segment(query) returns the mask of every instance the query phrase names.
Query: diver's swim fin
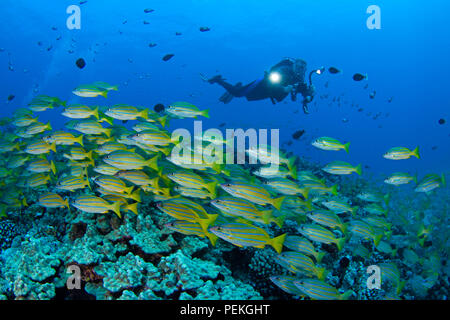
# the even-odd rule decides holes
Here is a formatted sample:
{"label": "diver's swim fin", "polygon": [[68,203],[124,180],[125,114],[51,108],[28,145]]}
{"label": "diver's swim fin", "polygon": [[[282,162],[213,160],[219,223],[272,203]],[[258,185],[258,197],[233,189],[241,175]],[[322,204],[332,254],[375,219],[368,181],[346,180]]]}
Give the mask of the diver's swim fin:
{"label": "diver's swim fin", "polygon": [[230,103],[233,98],[233,95],[228,92],[225,92],[219,99],[219,101],[224,102],[222,103],[226,104]]}

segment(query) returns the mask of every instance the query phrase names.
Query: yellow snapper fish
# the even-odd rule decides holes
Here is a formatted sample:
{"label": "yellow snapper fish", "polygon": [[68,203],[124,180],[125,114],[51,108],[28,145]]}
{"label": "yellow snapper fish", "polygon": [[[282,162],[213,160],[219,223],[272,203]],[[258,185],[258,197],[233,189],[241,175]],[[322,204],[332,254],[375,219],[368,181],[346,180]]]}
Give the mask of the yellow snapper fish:
{"label": "yellow snapper fish", "polygon": [[36,155],[45,154],[50,152],[51,151],[56,152],[56,144],[54,143],[50,144],[42,140],[27,145],[24,151],[29,154]]}
{"label": "yellow snapper fish", "polygon": [[216,235],[220,238],[237,246],[241,247],[245,247],[249,246],[259,248],[263,248],[267,245],[271,246],[279,253],[281,253],[282,248],[286,235],[287,234],[283,234],[274,238],[271,238],[264,229],[247,224],[239,223],[229,223],[212,227],[208,230],[212,233]]}
{"label": "yellow snapper fish", "polygon": [[108,90],[97,87],[93,85],[81,85],[76,88],[72,91],[73,93],[74,94],[80,97],[95,97],[102,96],[107,99]]}
{"label": "yellow snapper fish", "polygon": [[204,110],[200,110],[195,106],[187,102],[177,102],[170,104],[168,108],[165,110],[171,115],[180,118],[197,118],[197,116],[203,116],[207,118],[209,118],[209,109]]}
{"label": "yellow snapper fish", "polygon": [[53,174],[56,174],[56,168],[54,162],[52,161],[49,162],[46,158],[41,158],[43,159],[37,159],[30,162],[29,162],[27,167],[26,168],[28,171],[36,173],[40,173],[53,172]]}
{"label": "yellow snapper fish", "polygon": [[68,199],[64,199],[56,193],[48,192],[41,195],[40,196],[38,200],[38,204],[44,207],[49,208],[61,208],[66,207],[70,210],[69,206]]}
{"label": "yellow snapper fish", "polygon": [[280,209],[283,201],[285,198],[284,196],[277,198],[272,198],[267,190],[261,187],[254,185],[243,183],[226,183],[220,185],[223,190],[235,197],[243,198],[252,202],[258,204],[262,205],[269,204],[273,205],[276,209]]}
{"label": "yellow snapper fish", "polygon": [[210,203],[217,208],[222,212],[227,215],[235,216],[244,218],[248,220],[266,224],[273,222],[281,228],[284,221],[284,216],[277,217],[273,217],[273,210],[259,210],[257,207],[247,200],[239,198],[229,197],[221,197],[221,198],[212,200]]}
{"label": "yellow snapper fish", "polygon": [[112,129],[102,127],[102,125],[96,121],[90,120],[86,120],[78,122],[74,125],[73,129],[82,133],[87,134],[91,134],[95,135],[104,134],[108,137],[112,136],[111,135]]}
{"label": "yellow snapper fish", "polygon": [[61,114],[66,117],[73,119],[87,119],[93,116],[98,120],[99,118],[98,107],[92,109],[88,106],[80,104],[72,104],[74,105],[67,106],[63,111]]}
{"label": "yellow snapper fish", "polygon": [[148,109],[144,109],[140,110],[136,107],[123,104],[117,104],[108,108],[105,112],[106,115],[109,116],[114,119],[125,121],[131,120],[135,120],[138,118],[148,119]]}
{"label": "yellow snapper fish", "polygon": [[47,136],[43,137],[43,140],[47,142],[48,143],[54,143],[57,145],[74,145],[72,144],[77,143],[82,146],[83,146],[83,135],[78,135],[80,136],[76,137],[72,134],[68,132],[62,131],[56,131]]}
{"label": "yellow snapper fish", "polygon": [[35,135],[43,132],[46,131],[52,130],[52,128],[50,122],[49,122],[46,124],[40,122],[36,122],[34,123],[33,123],[27,127],[26,126],[25,134],[30,135]]}
{"label": "yellow snapper fish", "polygon": [[444,174],[439,175],[435,174],[428,174],[419,182],[414,190],[416,192],[420,192],[429,193],[435,189],[439,187],[443,187],[446,183]]}
{"label": "yellow snapper fish", "polygon": [[314,257],[317,263],[320,263],[323,258],[325,254],[325,252],[320,252],[316,251],[314,245],[307,239],[299,236],[289,235],[285,238],[284,245],[288,249],[304,253],[310,256]]}
{"label": "yellow snapper fish", "polygon": [[390,149],[383,155],[384,158],[392,160],[401,160],[408,159],[412,156],[413,156],[419,159],[420,158],[419,154],[419,150],[417,146],[413,151],[412,151],[407,148],[403,147],[394,147]]}
{"label": "yellow snapper fish", "polygon": [[329,244],[334,243],[337,247],[340,252],[345,244],[346,238],[336,238],[334,234],[329,230],[321,226],[314,224],[306,224],[299,227],[298,230],[302,235],[311,240],[321,243]]}
{"label": "yellow snapper fish", "polygon": [[362,173],[361,164],[356,165],[358,166],[353,166],[346,162],[342,161],[333,161],[322,168],[322,170],[328,173],[338,175],[346,175],[350,174],[354,172],[361,176]]}
{"label": "yellow snapper fish", "polygon": [[125,150],[118,150],[106,155],[103,159],[103,161],[108,164],[121,170],[126,170],[141,169],[144,167],[149,167],[157,171],[159,170],[158,165],[159,154],[147,160],[137,153]]}
{"label": "yellow snapper fish", "polygon": [[300,279],[293,282],[296,287],[302,292],[307,295],[312,299],[317,300],[346,300],[355,293],[351,289],[342,294],[335,288],[325,282],[321,280],[313,279]]}
{"label": "yellow snapper fish", "polygon": [[281,265],[286,267],[290,271],[297,273],[298,271],[302,272],[306,272],[308,274],[315,275],[318,279],[323,280],[327,273],[325,268],[321,268],[316,266],[311,258],[307,256],[302,253],[295,251],[285,251],[280,254],[277,258]]}
{"label": "yellow snapper fish", "polygon": [[207,236],[213,246],[215,246],[216,242],[218,238],[217,236],[207,231],[204,231],[200,225],[198,223],[194,222],[179,220],[173,222],[165,224],[164,226],[169,229],[186,235],[195,235],[203,238]]}
{"label": "yellow snapper fish", "polygon": [[322,137],[315,139],[311,144],[317,148],[324,150],[333,151],[345,150],[348,154],[349,150],[349,147],[350,143],[343,144],[336,139],[328,137]]}
{"label": "yellow snapper fish", "polygon": [[384,181],[387,184],[397,186],[410,183],[413,180],[416,184],[417,182],[417,178],[418,177],[409,175],[408,173],[396,172],[387,177]]}
{"label": "yellow snapper fish", "polygon": [[118,201],[112,204],[108,203],[105,199],[91,195],[80,195],[70,204],[80,210],[89,213],[107,213],[108,211],[112,211],[117,214],[118,217],[121,218],[121,213],[120,211],[121,203]]}

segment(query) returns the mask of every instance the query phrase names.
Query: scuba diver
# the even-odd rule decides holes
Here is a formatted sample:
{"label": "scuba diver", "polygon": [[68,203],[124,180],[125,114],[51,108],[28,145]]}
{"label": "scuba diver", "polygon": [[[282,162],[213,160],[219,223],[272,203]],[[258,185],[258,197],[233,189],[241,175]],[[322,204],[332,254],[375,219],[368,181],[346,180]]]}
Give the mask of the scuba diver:
{"label": "scuba diver", "polygon": [[216,83],[228,90],[221,96],[219,100],[226,104],[230,102],[233,97],[245,97],[249,101],[262,100],[268,98],[274,103],[283,101],[290,93],[292,101],[296,101],[298,92],[302,94],[303,98],[302,104],[304,113],[309,113],[307,105],[314,99],[315,90],[311,79],[313,74],[321,74],[325,68],[314,70],[309,73],[309,84],[305,82],[306,64],[305,60],[297,59],[285,58],[265,72],[263,77],[248,84],[244,85],[240,82],[235,85],[228,83],[220,74],[209,79],[201,75],[202,79],[212,84]]}

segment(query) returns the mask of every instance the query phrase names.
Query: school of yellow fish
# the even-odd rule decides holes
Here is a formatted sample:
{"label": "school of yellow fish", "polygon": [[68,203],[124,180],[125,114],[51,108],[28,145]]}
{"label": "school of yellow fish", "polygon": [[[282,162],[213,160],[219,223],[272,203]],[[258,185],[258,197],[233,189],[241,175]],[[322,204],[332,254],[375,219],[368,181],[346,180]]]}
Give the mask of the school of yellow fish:
{"label": "school of yellow fish", "polygon": [[[37,204],[50,210],[57,208],[73,208],[90,213],[114,213],[120,218],[125,214],[139,214],[139,204],[143,195],[155,202],[158,209],[175,219],[165,227],[180,233],[208,238],[213,246],[219,238],[237,246],[263,248],[268,245],[277,251],[276,261],[293,275],[274,275],[271,279],[279,288],[293,295],[315,299],[346,299],[353,296],[352,290],[342,293],[326,282],[327,270],[320,265],[327,252],[320,249],[323,244],[333,246],[339,251],[344,249],[351,237],[366,240],[353,249],[353,254],[367,258],[373,250],[395,257],[397,251],[391,247],[390,238],[396,236],[391,227],[399,222],[389,212],[389,195],[373,190],[361,190],[357,197],[366,206],[358,207],[345,200],[337,185],[330,186],[314,172],[298,170],[296,157],[288,157],[279,149],[279,167],[274,171],[270,166],[272,150],[266,146],[247,150],[247,155],[257,157],[259,164],[251,168],[247,165],[207,163],[202,157],[202,151],[191,147],[191,162],[181,161],[170,153],[180,142],[179,137],[173,137],[167,127],[171,119],[209,117],[208,110],[201,110],[187,102],[174,102],[161,114],[146,108],[120,104],[104,107],[76,104],[68,105],[59,98],[41,95],[34,98],[27,107],[15,110],[11,119],[2,119],[3,128],[0,139],[1,166],[0,171],[0,217],[6,217],[9,210],[28,206],[26,195],[30,190],[39,191]],[[437,280],[440,260],[436,256],[438,251],[419,258],[415,248],[423,247],[432,227],[416,222],[407,250],[402,251],[403,259],[426,266],[423,276],[432,283]],[[416,182],[415,192],[429,192],[445,185],[444,175],[428,174],[417,184],[416,177],[405,173],[394,173],[385,179],[385,183],[396,186]],[[383,282],[392,283],[393,291],[387,298],[398,298],[405,283],[395,263],[387,262],[380,265]],[[101,96],[106,98],[110,91],[118,91],[117,87],[102,81],[74,89],[73,94],[86,99]],[[41,123],[36,114],[49,109],[56,109],[69,120],[64,130],[54,131],[50,123]],[[354,166],[342,161],[333,161],[322,169],[327,174],[336,175],[361,174],[361,165]],[[344,144],[330,137],[320,137],[312,142],[313,146],[328,151],[349,151],[349,143]],[[401,146],[389,150],[382,156],[391,160],[402,160],[419,156],[418,147],[411,151]],[[298,222],[298,233],[270,235],[280,229],[287,218]],[[200,142],[203,149],[212,146],[223,148],[227,142],[205,138]],[[128,125],[133,129],[128,129],[123,123],[133,121]]]}

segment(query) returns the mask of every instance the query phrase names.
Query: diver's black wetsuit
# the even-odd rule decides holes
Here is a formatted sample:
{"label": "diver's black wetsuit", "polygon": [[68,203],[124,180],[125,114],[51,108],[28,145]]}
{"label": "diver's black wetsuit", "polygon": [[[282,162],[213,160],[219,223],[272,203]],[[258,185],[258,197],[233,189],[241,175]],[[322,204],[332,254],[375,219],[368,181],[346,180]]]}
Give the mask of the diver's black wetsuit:
{"label": "diver's black wetsuit", "polygon": [[[312,101],[314,94],[314,88],[311,83],[311,76],[309,85],[305,83],[306,62],[300,59],[295,60],[286,58],[271,68],[263,77],[244,86],[240,83],[233,85],[227,82],[219,75],[207,80],[211,84],[216,83],[222,86],[227,92],[219,100],[225,103],[229,103],[233,97],[245,97],[249,101],[260,100],[270,98],[273,104],[280,102],[285,99],[291,92],[291,100],[296,101],[297,93],[301,93],[304,98],[303,103],[304,112],[307,113],[307,103]],[[279,73],[279,81],[272,81],[269,76],[273,73]]]}

